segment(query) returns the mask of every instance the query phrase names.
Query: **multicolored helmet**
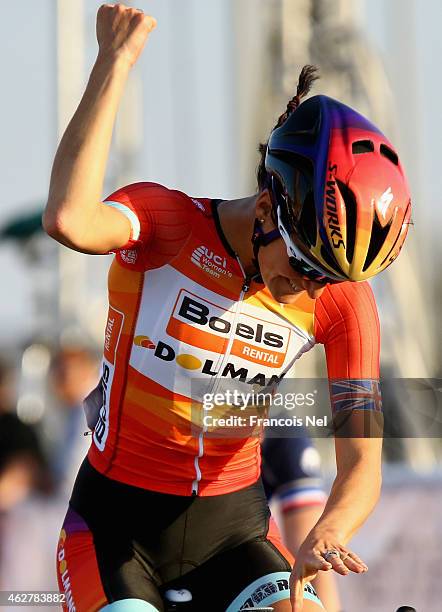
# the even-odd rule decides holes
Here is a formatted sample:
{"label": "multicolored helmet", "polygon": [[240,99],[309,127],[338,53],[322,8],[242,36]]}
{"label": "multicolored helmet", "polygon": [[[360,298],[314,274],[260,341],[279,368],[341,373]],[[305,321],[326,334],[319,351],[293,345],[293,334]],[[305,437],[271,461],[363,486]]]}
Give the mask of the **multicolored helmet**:
{"label": "multicolored helmet", "polygon": [[361,281],[379,273],[394,261],[403,245],[410,222],[411,202],[406,178],[395,149],[386,137],[368,120],[351,108],[327,96],[320,95],[309,98],[290,114],[281,126],[274,129],[269,138],[265,160],[267,183],[278,220],[278,229],[286,245],[289,256],[298,268],[311,271],[310,278],[315,277],[338,281],[348,280]]}

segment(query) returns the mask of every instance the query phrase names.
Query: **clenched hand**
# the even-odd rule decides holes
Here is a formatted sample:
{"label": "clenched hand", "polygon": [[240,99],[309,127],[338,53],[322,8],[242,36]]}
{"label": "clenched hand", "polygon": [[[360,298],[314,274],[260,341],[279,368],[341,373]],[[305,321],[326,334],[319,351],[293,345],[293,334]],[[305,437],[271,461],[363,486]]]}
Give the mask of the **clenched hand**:
{"label": "clenched hand", "polygon": [[156,26],[156,20],[152,17],[144,14],[142,10],[129,7],[122,4],[105,4],[98,8],[96,30],[99,47],[99,56],[109,59],[123,58],[127,60],[130,66],[134,65],[142,51],[149,34]]}

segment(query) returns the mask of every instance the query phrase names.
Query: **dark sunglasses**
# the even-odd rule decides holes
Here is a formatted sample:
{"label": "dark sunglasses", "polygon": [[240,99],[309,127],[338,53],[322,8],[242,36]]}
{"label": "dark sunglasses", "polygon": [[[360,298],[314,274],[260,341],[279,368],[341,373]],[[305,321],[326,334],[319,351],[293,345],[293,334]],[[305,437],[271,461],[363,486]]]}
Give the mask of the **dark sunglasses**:
{"label": "dark sunglasses", "polygon": [[342,282],[342,281],[336,279],[332,279],[322,274],[304,262],[299,260],[294,257],[289,257],[289,262],[292,268],[299,274],[304,277],[304,279],[323,284],[334,284]]}

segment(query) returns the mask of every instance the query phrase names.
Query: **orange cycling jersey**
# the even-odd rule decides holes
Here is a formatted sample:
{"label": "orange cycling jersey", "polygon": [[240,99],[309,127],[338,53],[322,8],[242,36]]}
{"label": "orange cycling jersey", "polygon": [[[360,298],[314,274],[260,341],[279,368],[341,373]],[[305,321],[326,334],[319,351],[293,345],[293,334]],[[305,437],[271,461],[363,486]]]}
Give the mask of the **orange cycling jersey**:
{"label": "orange cycling jersey", "polygon": [[302,354],[319,342],[325,345],[329,379],[377,379],[379,374],[379,326],[374,298],[368,284],[347,282],[327,286],[319,299],[313,301],[303,291],[290,306],[277,303],[263,284],[246,280],[240,263],[226,241],[218,217],[216,201],[205,198],[191,198],[183,193],[152,183],[139,183],[117,190],[105,203],[122,211],[131,220],[132,232],[130,242],[117,252],[109,271],[109,310],[105,333],[102,377],[103,401],[88,457],[93,466],[107,477],[138,487],[178,495],[215,495],[236,491],[255,482],[260,474],[260,447],[257,435],[243,438],[205,436],[203,427],[196,436],[190,428],[193,393],[213,392],[220,381],[235,378],[254,388],[277,382]]}

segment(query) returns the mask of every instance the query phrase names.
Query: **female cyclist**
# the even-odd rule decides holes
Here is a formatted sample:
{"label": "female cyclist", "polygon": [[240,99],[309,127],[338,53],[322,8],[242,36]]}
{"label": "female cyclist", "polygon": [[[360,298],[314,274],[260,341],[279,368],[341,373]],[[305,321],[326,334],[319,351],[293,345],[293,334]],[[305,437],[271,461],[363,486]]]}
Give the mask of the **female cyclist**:
{"label": "female cyclist", "polygon": [[[103,399],[93,420],[92,446],[79,472],[59,541],[57,564],[60,587],[66,594],[66,610],[115,612],[159,610],[187,601],[187,609],[229,611],[270,606],[275,610],[314,611],[322,607],[308,581],[320,571],[365,573],[367,566],[346,544],[377,503],[381,478],[381,438],[352,435],[371,414],[379,415],[378,377],[379,334],[375,303],[369,287],[363,280],[381,271],[397,256],[405,237],[410,211],[406,181],[393,146],[375,127],[353,110],[325,96],[316,96],[298,106],[315,76],[310,66],[301,73],[298,89],[262,151],[256,195],[231,201],[194,198],[154,183],[139,183],[125,187],[100,203],[104,175],[116,112],[130,68],[136,61],[156,20],[121,4],[100,7],[97,18],[98,55],[83,97],[62,139],[54,161],[44,226],[49,235],[72,249],[91,254],[116,253],[109,275],[109,316],[106,324],[100,390]],[[336,435],[337,477],[321,517],[302,544],[294,567],[272,526],[260,476],[259,437],[210,435],[194,416],[203,398],[231,380],[251,389],[274,385],[315,341],[325,345],[333,410],[345,423],[345,436]]]}

